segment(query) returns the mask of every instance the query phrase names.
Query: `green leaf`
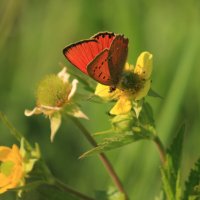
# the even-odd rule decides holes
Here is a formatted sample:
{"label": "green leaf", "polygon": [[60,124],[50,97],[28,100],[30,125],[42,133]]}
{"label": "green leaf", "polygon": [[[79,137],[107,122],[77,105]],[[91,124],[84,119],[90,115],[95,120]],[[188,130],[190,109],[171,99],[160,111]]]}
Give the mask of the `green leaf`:
{"label": "green leaf", "polygon": [[117,133],[115,137],[108,138],[104,138],[103,142],[99,143],[98,146],[86,152],[79,157],[79,158],[83,158],[88,156],[110,150],[121,147],[121,146],[126,145],[138,140],[140,138],[134,138],[131,132],[125,132],[127,133],[122,135]]}
{"label": "green leaf", "polygon": [[162,99],[164,98],[151,88],[148,93],[148,96],[154,97]]}
{"label": "green leaf", "polygon": [[185,131],[185,123],[183,123],[180,127],[170,147],[167,151],[167,153],[171,156],[172,160],[173,168],[176,174],[177,174],[180,167],[181,158],[183,142]]}
{"label": "green leaf", "polygon": [[190,172],[188,179],[185,183],[185,187],[184,196],[183,200],[196,200],[200,198],[200,158],[199,158],[195,165],[195,166]]}
{"label": "green leaf", "polygon": [[164,165],[161,169],[161,170],[163,189],[167,198],[167,200],[181,200],[182,190],[180,184],[180,165],[182,149],[182,145],[185,131],[185,124],[182,124],[178,131],[178,132],[171,145],[167,151],[166,161]]}
{"label": "green leaf", "polygon": [[[161,173],[162,183],[162,187],[163,189],[167,200],[175,200],[174,192],[170,181],[170,178],[167,172],[164,168],[161,168]],[[167,164],[168,160],[167,158],[166,165],[169,165]]]}
{"label": "green leaf", "polygon": [[133,131],[128,131],[121,133],[113,132],[116,134],[107,133],[112,135],[109,137],[108,138],[106,133],[104,136],[102,133],[101,137],[103,140],[102,142],[98,143],[98,146],[86,152],[79,157],[79,158],[83,158],[88,156],[106,151],[112,150],[131,143],[143,139],[149,139],[148,134],[148,133],[144,131],[144,128],[140,127],[134,127]]}

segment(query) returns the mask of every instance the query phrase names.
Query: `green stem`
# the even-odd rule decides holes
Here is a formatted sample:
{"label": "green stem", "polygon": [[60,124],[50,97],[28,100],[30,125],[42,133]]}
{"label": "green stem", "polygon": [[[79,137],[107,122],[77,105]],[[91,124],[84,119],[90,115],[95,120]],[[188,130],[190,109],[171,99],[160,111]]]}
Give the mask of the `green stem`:
{"label": "green stem", "polygon": [[[115,171],[112,165],[109,161],[105,154],[104,153],[100,153],[99,156],[100,159],[104,165],[108,173],[112,179],[114,183],[120,192],[121,192],[125,195],[126,199],[127,200],[128,200],[128,197],[118,176]],[[86,138],[93,147],[97,147],[97,143],[96,142],[86,128],[81,124],[77,118],[71,117],[70,117],[71,119],[77,126],[81,131]]]}
{"label": "green stem", "polygon": [[156,145],[159,152],[160,158],[161,161],[163,165],[165,164],[166,160],[166,151],[164,146],[162,142],[158,136],[155,136],[153,142],[154,140],[154,142]]}
{"label": "green stem", "polygon": [[66,191],[66,192],[71,194],[77,197],[78,197],[83,200],[95,200],[95,199],[79,192],[80,191],[77,191],[71,188],[64,183],[59,180],[55,178],[54,181],[55,181],[54,183],[56,187],[64,191]]}

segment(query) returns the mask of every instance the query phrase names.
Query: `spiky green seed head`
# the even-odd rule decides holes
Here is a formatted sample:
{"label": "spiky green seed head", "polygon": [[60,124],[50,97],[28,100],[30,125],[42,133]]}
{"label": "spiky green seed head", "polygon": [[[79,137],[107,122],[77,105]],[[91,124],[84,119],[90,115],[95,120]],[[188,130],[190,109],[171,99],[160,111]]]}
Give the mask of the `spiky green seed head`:
{"label": "spiky green seed head", "polygon": [[60,107],[67,102],[69,93],[70,93],[71,89],[71,85],[68,83],[64,83],[62,79],[61,79],[57,76],[53,74],[52,75],[48,75],[42,80],[40,82],[37,89],[36,94],[37,104],[38,106],[42,105],[54,107]]}

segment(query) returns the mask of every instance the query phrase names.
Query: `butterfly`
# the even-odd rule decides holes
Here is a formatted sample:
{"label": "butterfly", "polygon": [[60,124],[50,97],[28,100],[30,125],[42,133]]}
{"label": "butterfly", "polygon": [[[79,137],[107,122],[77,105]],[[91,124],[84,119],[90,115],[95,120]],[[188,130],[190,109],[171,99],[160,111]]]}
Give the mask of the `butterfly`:
{"label": "butterfly", "polygon": [[71,44],[63,49],[63,52],[68,61],[84,73],[103,85],[107,85],[111,88],[116,88],[116,87],[120,80],[127,57],[128,51],[128,39],[121,35],[108,32],[101,32],[96,34],[89,39],[84,40]]}

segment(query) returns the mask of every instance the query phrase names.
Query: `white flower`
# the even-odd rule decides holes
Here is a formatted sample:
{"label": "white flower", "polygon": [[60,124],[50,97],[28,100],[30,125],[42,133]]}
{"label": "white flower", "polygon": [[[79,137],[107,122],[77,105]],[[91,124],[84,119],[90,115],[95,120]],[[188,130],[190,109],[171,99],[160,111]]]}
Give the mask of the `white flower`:
{"label": "white flower", "polygon": [[69,79],[70,75],[66,72],[68,68],[64,67],[63,70],[56,75],[49,75],[42,80],[38,87],[37,92],[37,103],[36,107],[31,110],[25,110],[25,115],[27,116],[31,116],[37,114],[44,114],[44,115],[49,117],[50,120],[51,136],[50,138],[52,142],[55,136],[55,135],[61,124],[61,121],[62,117],[61,113],[63,110],[66,114],[79,118],[83,118],[88,119],[86,115],[82,112],[78,106],[74,104],[72,99],[77,89],[78,80],[74,79],[70,84]]}

